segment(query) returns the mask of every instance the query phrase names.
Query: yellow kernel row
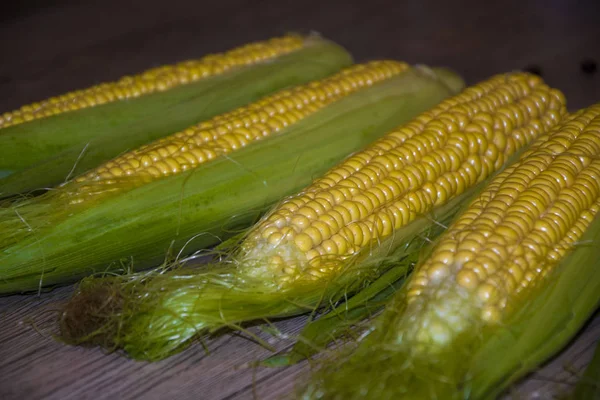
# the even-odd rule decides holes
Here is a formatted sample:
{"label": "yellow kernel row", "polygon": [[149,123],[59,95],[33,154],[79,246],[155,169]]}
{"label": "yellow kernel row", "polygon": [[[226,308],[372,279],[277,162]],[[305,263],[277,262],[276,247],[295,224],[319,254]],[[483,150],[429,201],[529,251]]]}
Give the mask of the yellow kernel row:
{"label": "yellow kernel row", "polygon": [[[343,162],[298,195],[287,200],[264,220],[251,234],[244,245],[247,252],[256,255],[251,249],[264,241],[272,246],[290,244],[305,254],[311,270],[316,268],[323,272],[322,260],[327,260],[327,267],[333,270],[341,265],[330,261],[333,255],[340,261],[372,243],[390,236],[394,231],[465,191],[502,166],[506,158],[555,125],[565,112],[564,98],[561,93],[546,86],[539,78],[526,74],[511,74],[497,76],[446,101],[407,124],[391,132],[368,148]],[[279,233],[286,228],[285,238]]]}
{"label": "yellow kernel row", "polygon": [[101,84],[84,89],[71,92],[62,95],[21,107],[20,109],[0,115],[0,128],[7,127],[25,122],[120,100],[136,98],[146,94],[165,91],[178,86],[198,81],[203,78],[221,74],[233,68],[255,64],[291,52],[300,48],[304,45],[304,37],[290,35],[261,42],[251,43],[221,54],[208,55],[202,58],[151,69],[134,76],[125,76],[115,82]]}

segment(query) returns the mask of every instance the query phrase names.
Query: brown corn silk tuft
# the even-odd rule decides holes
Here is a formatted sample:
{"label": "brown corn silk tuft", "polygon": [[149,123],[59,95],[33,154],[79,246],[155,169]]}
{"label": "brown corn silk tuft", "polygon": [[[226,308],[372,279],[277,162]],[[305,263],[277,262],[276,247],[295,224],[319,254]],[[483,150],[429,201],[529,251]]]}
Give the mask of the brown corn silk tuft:
{"label": "brown corn silk tuft", "polygon": [[409,68],[407,64],[394,61],[375,61],[349,67],[330,77],[304,85],[280,91],[251,104],[218,116],[125,154],[103,164],[63,186],[72,203],[82,203],[101,194],[111,194],[155,180],[187,171],[214,159],[276,134],[287,127],[339,100],[359,90],[369,87],[398,75]]}
{"label": "brown corn silk tuft", "polygon": [[[114,348],[115,344],[108,335],[94,335],[94,331],[100,326],[108,322],[113,322],[107,316],[120,313],[124,305],[124,296],[119,286],[115,285],[107,284],[96,287],[95,290],[84,296],[77,297],[78,302],[68,302],[63,312],[64,315],[68,315],[69,329],[60,329],[64,340],[68,342],[77,340],[85,336],[90,338],[89,344],[93,344],[109,348]],[[109,329],[119,330],[116,320],[114,326],[106,327]]]}
{"label": "brown corn silk tuft", "polygon": [[38,119],[107,103],[130,99],[153,93],[162,92],[183,85],[199,81],[204,78],[222,74],[236,67],[247,66],[265,61],[299,49],[305,44],[305,37],[294,35],[283,36],[265,41],[247,44],[224,53],[208,55],[196,60],[191,60],[172,65],[168,65],[148,70],[136,75],[123,77],[116,82],[104,83],[84,89],[75,91],[28,105],[23,106],[17,110],[0,115],[0,129]]}
{"label": "brown corn silk tuft", "polygon": [[517,73],[497,76],[444,101],[436,107],[377,141],[367,149],[352,156],[297,195],[286,200],[255,228],[242,246],[242,265],[247,265],[251,275],[264,274],[279,286],[299,280],[317,280],[339,270],[345,260],[368,247],[376,247],[379,242],[389,237],[397,230],[461,194],[502,167],[510,156],[560,121],[565,111],[563,94],[546,86],[541,79],[532,75]]}

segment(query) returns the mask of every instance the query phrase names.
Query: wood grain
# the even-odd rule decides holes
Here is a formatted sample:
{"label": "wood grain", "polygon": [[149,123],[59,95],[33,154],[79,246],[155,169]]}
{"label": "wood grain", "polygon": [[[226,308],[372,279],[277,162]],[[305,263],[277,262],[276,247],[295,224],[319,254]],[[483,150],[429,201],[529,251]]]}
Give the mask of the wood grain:
{"label": "wood grain", "polygon": [[[197,343],[182,353],[157,363],[136,362],[125,358],[118,354],[107,354],[96,348],[83,348],[67,346],[55,340],[57,310],[72,291],[71,286],[40,296],[14,296],[3,298],[0,307],[0,399],[163,399],[167,398],[231,400],[252,399],[276,400],[288,395],[310,371],[310,365],[306,363],[287,368],[272,369],[253,366],[255,361],[265,358],[274,353],[254,343],[248,335],[225,334],[205,341],[207,353],[201,343]],[[594,345],[600,336],[600,316],[597,316],[562,354],[509,391],[506,397],[517,399],[550,399],[570,389],[591,357]],[[281,333],[293,339],[305,320],[304,316],[275,323]],[[288,348],[292,340],[274,339],[258,327],[253,327],[249,331],[267,341],[278,351]]]}
{"label": "wood grain", "polygon": [[[572,110],[600,101],[600,74],[584,74],[579,65],[585,58],[600,60],[599,1],[551,0],[486,2],[478,0],[393,2],[384,0],[348,1],[303,0],[298,2],[242,0],[221,0],[216,2],[132,1],[73,2],[75,1],[12,2],[12,8],[0,15],[0,46],[3,55],[0,64],[0,110],[9,110],[29,102],[152,67],[230,48],[248,41],[262,39],[291,31],[317,31],[349,48],[359,61],[386,57],[452,67],[472,83],[499,72],[537,65],[545,79],[566,94]],[[208,355],[199,343],[179,355],[155,364],[136,362],[95,349],[65,346],[52,338],[56,331],[56,310],[74,289],[67,286],[39,296],[12,296],[0,298],[0,399],[232,399],[278,399],[290,393],[311,368],[306,364],[283,369],[257,368],[251,363],[272,354],[242,335],[224,335],[207,341]],[[600,338],[600,316],[596,317],[562,354],[510,390],[505,397],[519,399],[550,399],[568,390],[590,357],[594,343]],[[304,317],[277,322],[277,328],[293,337],[303,324]],[[272,344],[279,351],[291,342],[280,339]],[[250,331],[267,341],[270,337],[257,327]]]}

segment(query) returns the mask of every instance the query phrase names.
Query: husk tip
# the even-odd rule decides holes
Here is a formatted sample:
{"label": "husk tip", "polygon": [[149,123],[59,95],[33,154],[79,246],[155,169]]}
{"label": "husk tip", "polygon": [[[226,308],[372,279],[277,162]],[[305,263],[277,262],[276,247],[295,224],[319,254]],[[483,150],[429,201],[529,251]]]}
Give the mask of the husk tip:
{"label": "husk tip", "polygon": [[444,67],[434,67],[430,68],[422,65],[417,65],[418,68],[423,71],[427,71],[430,73],[445,86],[447,87],[451,94],[457,94],[465,88],[466,84],[462,77],[456,72],[451,69]]}

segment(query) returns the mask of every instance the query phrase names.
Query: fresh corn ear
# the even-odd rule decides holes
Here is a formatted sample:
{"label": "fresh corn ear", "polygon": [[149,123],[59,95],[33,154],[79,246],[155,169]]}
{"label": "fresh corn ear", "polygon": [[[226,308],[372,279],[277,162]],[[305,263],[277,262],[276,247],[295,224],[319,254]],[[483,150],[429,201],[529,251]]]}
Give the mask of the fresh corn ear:
{"label": "fresh corn ear", "polygon": [[157,68],[110,83],[106,83],[25,106],[0,117],[0,178],[0,197],[59,184],[127,151],[206,119],[256,100],[267,94],[283,88],[322,78],[352,63],[350,55],[336,44],[314,36],[307,37],[291,35],[262,42],[252,43],[221,54],[209,55],[200,59]]}
{"label": "fresh corn ear", "polygon": [[197,166],[245,147],[254,142],[265,139],[355,92],[389,79],[406,71],[408,65],[402,63],[382,61],[348,68],[339,74],[327,79],[276,93],[250,105],[219,116],[125,154],[92,170],[74,180],[73,190],[68,193],[73,202],[83,202],[105,193],[111,195],[117,192],[193,169]]}
{"label": "fresh corn ear", "polygon": [[375,61],[350,67],[328,78],[278,92],[249,105],[196,125],[116,158],[41,196],[16,203],[0,211],[0,293],[36,290],[41,287],[75,280],[92,273],[122,268],[122,264],[132,264],[137,269],[160,264],[171,249],[177,253],[190,253],[214,244],[255,221],[269,205],[309,183],[313,176],[321,174],[348,154],[361,148],[394,126],[429,108],[451,94],[445,82],[461,81],[452,73],[442,80],[434,72],[395,61]]}
{"label": "fresh corn ear", "polygon": [[[245,321],[298,314],[335,301],[378,276],[384,269],[381,262],[397,250],[401,253],[416,236],[434,225],[429,215],[450,215],[459,202],[489,176],[501,168],[508,158],[559,122],[565,112],[564,98],[561,93],[545,85],[541,79],[532,75],[518,73],[497,76],[445,101],[406,124],[395,129],[363,150],[349,157],[299,193],[286,199],[249,231],[240,244],[221,262],[198,271],[188,270],[85,281],[65,311],[62,321],[64,335],[74,341],[87,341],[124,348],[132,357],[146,359],[160,359],[180,349],[200,332],[235,326]],[[96,309],[108,305],[114,313]],[[103,298],[101,304],[93,300]]]}
{"label": "fresh corn ear", "polygon": [[379,399],[466,399],[495,398],[506,386],[547,359],[568,342],[600,303],[600,271],[597,267],[600,245],[600,104],[569,116],[559,127],[537,139],[518,162],[498,175],[437,241],[429,257],[418,266],[375,324],[375,328],[359,346],[356,352],[344,361],[334,360],[329,371],[316,379],[305,397],[324,399],[374,398]]}

